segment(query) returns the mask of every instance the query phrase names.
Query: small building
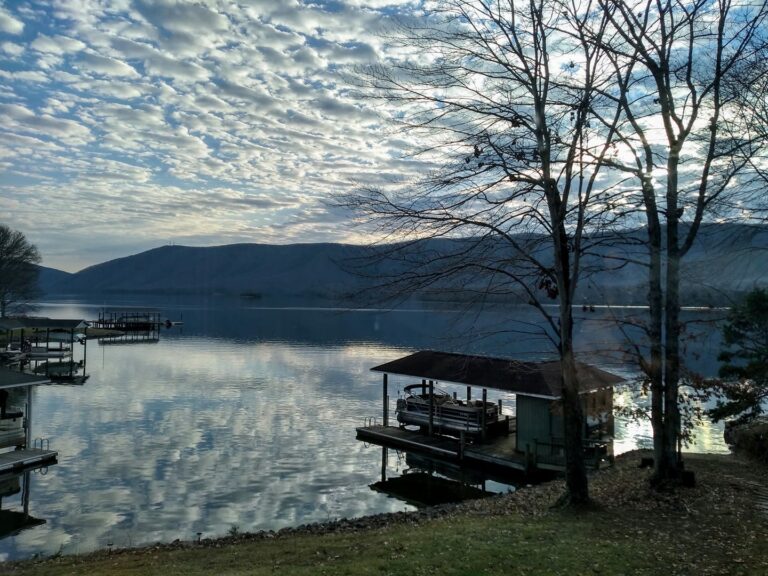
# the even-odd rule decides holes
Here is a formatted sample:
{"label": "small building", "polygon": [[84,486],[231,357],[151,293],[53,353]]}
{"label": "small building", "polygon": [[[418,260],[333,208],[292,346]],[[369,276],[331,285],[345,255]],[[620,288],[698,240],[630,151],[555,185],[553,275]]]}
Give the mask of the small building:
{"label": "small building", "polygon": [[[383,426],[358,427],[358,437],[374,442],[389,437],[396,440],[392,445],[414,449],[421,445],[428,447],[423,452],[451,456],[453,449],[456,456],[463,459],[467,457],[488,461],[519,470],[529,470],[531,466],[555,470],[564,469],[564,438],[561,400],[561,377],[559,361],[533,362],[431,351],[421,351],[370,369],[383,375]],[[466,438],[461,434],[460,445],[451,448],[437,427],[424,428],[431,439],[409,435],[409,431],[389,426],[388,378],[392,374],[420,379],[422,386],[432,389],[437,382],[466,385],[468,401],[459,404],[468,405],[472,396],[472,388],[481,388],[483,400],[474,404],[485,407],[488,390],[504,391],[516,395],[516,415],[506,428],[505,438],[499,439],[483,433],[472,446],[465,446]],[[597,465],[604,445],[613,436],[613,388],[622,378],[587,364],[577,363],[577,374],[585,417],[583,435],[587,449]],[[439,407],[430,407],[430,414],[439,415]]]}

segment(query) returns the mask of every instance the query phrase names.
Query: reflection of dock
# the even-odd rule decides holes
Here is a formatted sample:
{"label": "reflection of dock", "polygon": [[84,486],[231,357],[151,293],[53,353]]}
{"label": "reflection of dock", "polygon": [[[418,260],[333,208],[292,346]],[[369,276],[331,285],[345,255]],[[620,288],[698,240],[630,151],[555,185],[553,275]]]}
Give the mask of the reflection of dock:
{"label": "reflection of dock", "polygon": [[429,506],[490,496],[492,494],[481,489],[464,483],[419,471],[412,471],[397,477],[388,479],[372,484],[370,488],[394,497],[416,506]]}
{"label": "reflection of dock", "polygon": [[145,332],[137,331],[132,331],[105,337],[98,338],[99,345],[116,345],[139,344],[152,344],[159,343],[159,333],[156,331]]}
{"label": "reflection of dock", "polygon": [[[30,513],[30,497],[33,468],[28,468],[23,472],[15,474],[3,474],[0,478],[0,511],[0,539],[16,535],[26,529],[45,524],[46,520],[34,517]],[[21,493],[21,510],[11,510],[6,508],[8,504],[2,500],[5,498],[14,496]],[[46,464],[41,464],[35,468],[42,467]]]}

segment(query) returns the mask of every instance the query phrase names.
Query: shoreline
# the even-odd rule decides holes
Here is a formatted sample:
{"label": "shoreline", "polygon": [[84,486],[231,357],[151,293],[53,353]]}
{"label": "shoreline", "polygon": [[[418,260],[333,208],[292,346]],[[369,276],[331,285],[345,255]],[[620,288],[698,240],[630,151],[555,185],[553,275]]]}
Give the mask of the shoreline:
{"label": "shoreline", "polygon": [[[423,526],[493,522],[502,519],[534,526],[568,518],[572,521],[581,521],[582,513],[553,510],[551,506],[563,491],[564,480],[556,480],[523,488],[513,493],[453,504],[447,504],[406,512],[397,512],[290,527],[275,531],[263,531],[190,541],[177,541],[132,548],[104,549],[82,555],[64,555],[35,560],[8,562],[2,567],[15,574],[47,574],[55,568],[62,568],[62,574],[83,569],[85,574],[106,563],[130,566],[148,559],[158,559],[162,565],[163,559],[210,554],[239,555],[238,550],[291,548],[308,543],[310,547],[329,540],[378,539],[383,534],[417,531]],[[759,499],[768,476],[768,467],[733,455],[687,454],[688,469],[695,471],[697,483],[694,488],[681,488],[674,492],[654,492],[648,486],[649,469],[638,468],[639,460],[649,451],[633,451],[620,456],[613,467],[597,471],[590,476],[590,490],[595,504],[583,513],[583,518],[598,515],[604,521],[622,526],[625,514],[673,525],[684,520],[688,530],[694,529],[704,513],[728,518],[738,511],[765,534],[761,537],[766,548],[764,571],[768,574],[768,499],[764,510],[750,507],[750,501]]]}

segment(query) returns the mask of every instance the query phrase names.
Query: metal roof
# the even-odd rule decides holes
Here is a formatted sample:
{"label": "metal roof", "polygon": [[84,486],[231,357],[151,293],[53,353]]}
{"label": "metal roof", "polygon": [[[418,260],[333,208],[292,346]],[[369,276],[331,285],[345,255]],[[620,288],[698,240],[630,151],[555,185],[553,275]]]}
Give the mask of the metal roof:
{"label": "metal roof", "polygon": [[88,327],[88,323],[82,319],[55,319],[40,317],[12,317],[0,319],[0,330],[34,329],[41,330],[73,330],[84,329]]}
{"label": "metal roof", "polygon": [[4,367],[0,367],[0,388],[10,388],[42,384],[47,384],[51,382],[49,378],[41,375],[33,375],[9,369]]}
{"label": "metal roof", "polygon": [[[501,390],[521,395],[545,397],[555,399],[561,397],[561,377],[559,361],[535,362],[431,351],[420,351],[405,357],[374,367],[372,371]],[[620,377],[584,363],[577,363],[577,376],[579,380],[581,393],[589,392],[611,387],[623,381]]]}

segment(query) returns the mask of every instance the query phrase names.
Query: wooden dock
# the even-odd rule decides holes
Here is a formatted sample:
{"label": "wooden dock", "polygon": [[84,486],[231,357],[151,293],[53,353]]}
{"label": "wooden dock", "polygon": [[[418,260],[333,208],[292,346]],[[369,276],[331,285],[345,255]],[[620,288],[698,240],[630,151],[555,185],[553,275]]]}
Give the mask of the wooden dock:
{"label": "wooden dock", "polygon": [[23,449],[2,453],[0,453],[0,474],[12,472],[17,472],[30,467],[48,464],[55,464],[58,453],[56,451],[37,449]]}
{"label": "wooden dock", "polygon": [[[357,428],[357,439],[382,446],[399,448],[452,461],[460,461],[467,465],[484,465],[517,472],[528,472],[532,470],[525,455],[515,451],[515,434],[498,437],[484,444],[466,444],[462,450],[461,441],[441,436],[430,436],[415,431],[389,426],[374,425]],[[544,469],[560,471],[564,470],[564,465],[558,466],[553,465],[538,466],[539,469]]]}
{"label": "wooden dock", "polygon": [[[424,433],[391,426],[371,425],[357,428],[357,439],[377,445],[419,453],[470,467],[484,467],[514,473],[533,473],[537,471],[561,473],[565,471],[565,459],[560,450],[553,450],[549,444],[535,444],[526,452],[516,451],[516,438],[514,433],[498,436],[486,442],[461,445],[458,439],[437,435],[430,436]],[[606,464],[606,459],[599,455],[585,455],[585,463],[588,468],[597,469]]]}

